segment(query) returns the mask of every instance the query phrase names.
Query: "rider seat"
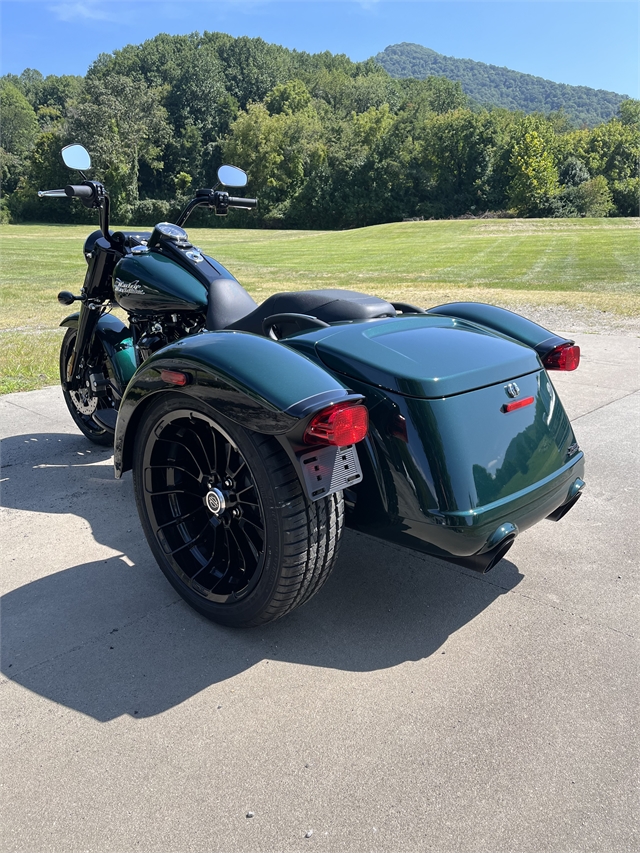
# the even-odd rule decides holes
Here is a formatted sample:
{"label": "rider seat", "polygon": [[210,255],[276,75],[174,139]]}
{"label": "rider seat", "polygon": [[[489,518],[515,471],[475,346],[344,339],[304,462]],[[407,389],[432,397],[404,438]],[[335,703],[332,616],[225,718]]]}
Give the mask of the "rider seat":
{"label": "rider seat", "polygon": [[361,320],[395,316],[396,312],[393,306],[384,300],[372,295],[341,289],[322,289],[318,290],[276,293],[269,297],[260,305],[240,318],[224,326],[226,329],[250,332],[263,335],[263,321],[270,316],[288,314],[308,315],[328,324],[340,321]]}

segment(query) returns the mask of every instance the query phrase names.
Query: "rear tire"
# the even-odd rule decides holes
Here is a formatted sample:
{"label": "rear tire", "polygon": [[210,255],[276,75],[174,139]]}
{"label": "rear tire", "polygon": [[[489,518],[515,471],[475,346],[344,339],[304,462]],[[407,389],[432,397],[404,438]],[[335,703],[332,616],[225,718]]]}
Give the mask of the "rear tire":
{"label": "rear tire", "polygon": [[134,484],[137,506],[145,534],[160,568],[174,588],[194,609],[215,622],[234,627],[253,627],[274,621],[310,599],[322,587],[334,566],[343,525],[343,500],[340,492],[314,502],[307,500],[293,465],[275,438],[247,431],[192,398],[170,392],[151,404],[139,425],[134,448]]}
{"label": "rear tire", "polygon": [[[110,432],[97,424],[92,417],[92,412],[104,408],[111,408],[111,401],[107,398],[97,397],[89,390],[70,391],[68,381],[68,367],[75,343],[77,333],[76,329],[68,329],[63,339],[60,354],[60,378],[64,399],[71,416],[78,427],[85,436],[94,443],[103,446],[113,446],[114,435]],[[86,371],[87,379],[90,372],[102,372],[106,377],[106,355],[102,355],[101,363]]]}

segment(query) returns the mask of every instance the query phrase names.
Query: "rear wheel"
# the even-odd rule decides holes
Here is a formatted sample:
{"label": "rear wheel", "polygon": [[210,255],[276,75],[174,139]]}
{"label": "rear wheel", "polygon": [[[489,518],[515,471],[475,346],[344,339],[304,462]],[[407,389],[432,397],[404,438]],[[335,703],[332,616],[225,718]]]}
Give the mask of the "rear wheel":
{"label": "rear wheel", "polygon": [[167,394],[151,405],[138,428],[134,453],[134,484],[138,509],[147,540],[163,573],[183,598],[200,613],[217,622],[236,627],[258,626],[275,620],[311,598],[325,582],[335,562],[343,521],[342,492],[312,503],[306,498],[292,463],[275,438],[247,431],[196,401],[177,394]]}
{"label": "rear wheel", "polygon": [[105,446],[112,446],[114,437],[112,433],[99,425],[93,420],[93,414],[100,409],[114,408],[110,396],[98,396],[92,392],[89,384],[89,376],[93,373],[97,373],[107,379],[107,356],[102,352],[99,357],[83,368],[80,388],[76,390],[69,390],[70,375],[69,368],[77,334],[76,329],[68,329],[62,342],[60,354],[60,378],[64,399],[68,409],[74,421],[83,434],[94,443]]}

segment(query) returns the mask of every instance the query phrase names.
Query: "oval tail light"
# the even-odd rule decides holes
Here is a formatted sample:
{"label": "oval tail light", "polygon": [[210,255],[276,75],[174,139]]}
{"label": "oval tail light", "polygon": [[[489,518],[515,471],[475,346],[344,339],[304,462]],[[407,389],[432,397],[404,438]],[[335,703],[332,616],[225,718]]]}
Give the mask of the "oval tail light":
{"label": "oval tail light", "polygon": [[579,366],[580,360],[580,347],[574,344],[566,343],[555,348],[544,357],[543,361],[544,367],[548,370],[574,371]]}
{"label": "oval tail light", "polygon": [[304,441],[308,444],[324,444],[340,446],[344,446],[357,443],[365,438],[367,434],[369,421],[367,408],[360,404],[346,403],[348,404],[336,404],[324,409],[312,417],[304,433]]}

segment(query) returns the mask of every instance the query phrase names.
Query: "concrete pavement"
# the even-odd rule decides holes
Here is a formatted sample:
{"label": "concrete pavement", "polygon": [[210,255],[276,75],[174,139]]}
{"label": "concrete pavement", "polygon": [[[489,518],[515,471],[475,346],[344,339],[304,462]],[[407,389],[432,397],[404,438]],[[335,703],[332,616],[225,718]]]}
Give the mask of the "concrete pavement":
{"label": "concrete pavement", "polygon": [[311,603],[266,629],[240,632],[212,625],[187,607],[161,575],[146,545],[137,518],[130,475],[115,481],[109,452],[93,446],[76,431],[57,387],[0,399],[3,446],[2,499],[2,830],[2,851],[199,851],[532,851],[638,851],[638,552],[639,340],[632,337],[577,335],[584,358],[578,373],[553,376],[587,459],[585,495],[563,522],[544,522],[519,537],[507,558],[485,577],[348,531],[333,577]]}

